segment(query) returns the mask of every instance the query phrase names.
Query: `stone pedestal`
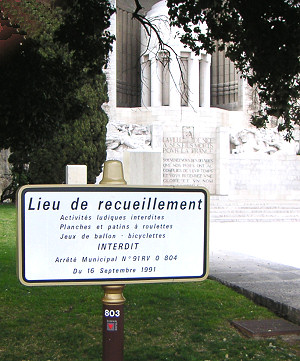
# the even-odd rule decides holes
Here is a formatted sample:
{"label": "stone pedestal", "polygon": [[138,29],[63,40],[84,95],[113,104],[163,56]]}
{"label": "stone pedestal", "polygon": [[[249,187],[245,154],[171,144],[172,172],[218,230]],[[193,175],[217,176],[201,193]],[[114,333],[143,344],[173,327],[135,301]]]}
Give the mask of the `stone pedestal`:
{"label": "stone pedestal", "polygon": [[67,165],[66,168],[66,184],[87,184],[87,166],[85,165]]}
{"label": "stone pedestal", "polygon": [[124,151],[123,158],[124,174],[128,185],[162,185],[162,153],[154,151],[136,151],[132,150],[130,151]]}

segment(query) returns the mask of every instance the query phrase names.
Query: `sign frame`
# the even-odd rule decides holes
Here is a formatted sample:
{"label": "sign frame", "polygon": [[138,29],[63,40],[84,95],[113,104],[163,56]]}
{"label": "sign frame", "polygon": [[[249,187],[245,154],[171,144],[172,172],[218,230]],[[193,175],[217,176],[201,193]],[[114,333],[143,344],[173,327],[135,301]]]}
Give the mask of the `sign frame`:
{"label": "sign frame", "polygon": [[[73,285],[117,285],[147,283],[184,282],[204,281],[208,276],[209,266],[208,256],[209,252],[209,224],[210,196],[208,190],[203,187],[181,186],[149,186],[107,185],[27,185],[22,187],[18,190],[17,201],[18,229],[17,230],[17,271],[18,277],[21,283],[26,286],[50,286]],[[36,202],[31,198],[32,203],[26,205],[28,209],[25,209],[25,196],[48,193],[61,195],[65,193],[74,195],[74,200],[79,200],[78,194],[102,194],[109,192],[126,195],[133,193],[142,194],[145,196],[146,192],[152,192],[160,194],[182,194],[186,193],[191,195],[200,193],[204,200],[202,216],[203,232],[202,246],[203,250],[201,262],[203,270],[202,274],[194,275],[157,277],[149,276],[145,277],[111,278],[105,278],[101,277],[97,278],[71,279],[62,279],[58,278],[50,279],[30,279],[26,276],[27,268],[27,258],[30,253],[27,238],[29,212],[38,210],[42,212],[47,211],[51,212],[51,205],[47,200],[44,204],[39,196],[40,203]],[[77,202],[77,207],[87,207],[87,202]],[[157,207],[159,203],[151,200],[153,209]],[[183,200],[180,204],[184,204]],[[55,208],[55,203],[52,207]]]}

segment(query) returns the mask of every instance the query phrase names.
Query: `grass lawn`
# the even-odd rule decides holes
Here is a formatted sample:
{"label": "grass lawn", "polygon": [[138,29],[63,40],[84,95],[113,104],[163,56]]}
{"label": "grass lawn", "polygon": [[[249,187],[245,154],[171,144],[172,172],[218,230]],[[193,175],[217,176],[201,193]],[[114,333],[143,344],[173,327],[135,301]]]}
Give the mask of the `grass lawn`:
{"label": "grass lawn", "polygon": [[[299,360],[299,346],[289,344],[279,338],[256,340],[243,337],[230,325],[230,320],[241,319],[260,319],[275,318],[274,314],[215,281],[207,280],[200,283],[188,283],[141,285],[127,285],[124,292],[126,298],[125,309],[125,336],[124,361],[186,361],[259,360],[263,361],[292,360]],[[16,276],[16,211],[14,205],[0,205],[0,360],[6,361],[89,360],[101,360],[102,346],[102,288],[98,286],[25,287],[20,284]]]}

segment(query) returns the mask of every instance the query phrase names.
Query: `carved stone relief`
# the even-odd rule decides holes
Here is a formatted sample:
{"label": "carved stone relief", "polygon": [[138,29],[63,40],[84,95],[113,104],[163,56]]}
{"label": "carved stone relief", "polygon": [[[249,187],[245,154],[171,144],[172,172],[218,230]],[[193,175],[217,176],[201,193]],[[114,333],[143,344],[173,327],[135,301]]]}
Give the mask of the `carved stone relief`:
{"label": "carved stone relief", "polygon": [[112,124],[108,132],[106,141],[107,149],[116,151],[121,152],[127,149],[146,149],[151,148],[151,133],[150,126],[146,126],[134,124]]}
{"label": "carved stone relief", "polygon": [[273,154],[277,154],[296,155],[296,144],[294,141],[288,142],[284,140],[283,135],[279,133],[277,129],[243,129],[243,130],[230,134],[230,148],[232,154],[247,153],[260,153],[272,155]]}

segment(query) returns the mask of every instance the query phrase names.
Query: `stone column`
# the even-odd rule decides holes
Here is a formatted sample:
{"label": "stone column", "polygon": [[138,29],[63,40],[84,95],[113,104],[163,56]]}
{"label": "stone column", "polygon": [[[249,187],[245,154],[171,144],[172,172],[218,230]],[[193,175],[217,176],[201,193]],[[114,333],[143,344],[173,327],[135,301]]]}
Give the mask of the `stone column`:
{"label": "stone column", "polygon": [[200,63],[200,106],[203,107],[210,107],[210,58],[208,55],[202,54],[202,57]]}
{"label": "stone column", "polygon": [[141,105],[146,107],[150,107],[151,105],[151,62],[149,59],[149,55],[147,54],[143,56],[141,66]]}
{"label": "stone column", "polygon": [[195,56],[191,56],[189,60],[189,105],[196,109],[199,107],[199,80],[200,76],[199,71],[199,58]]}
{"label": "stone column", "polygon": [[161,106],[162,104],[162,93],[161,72],[160,64],[158,60],[154,56],[150,58],[151,64],[151,106]]}
{"label": "stone column", "polygon": [[179,66],[178,61],[175,56],[171,53],[170,66],[170,107],[180,107],[181,103],[180,88],[180,70]]}

